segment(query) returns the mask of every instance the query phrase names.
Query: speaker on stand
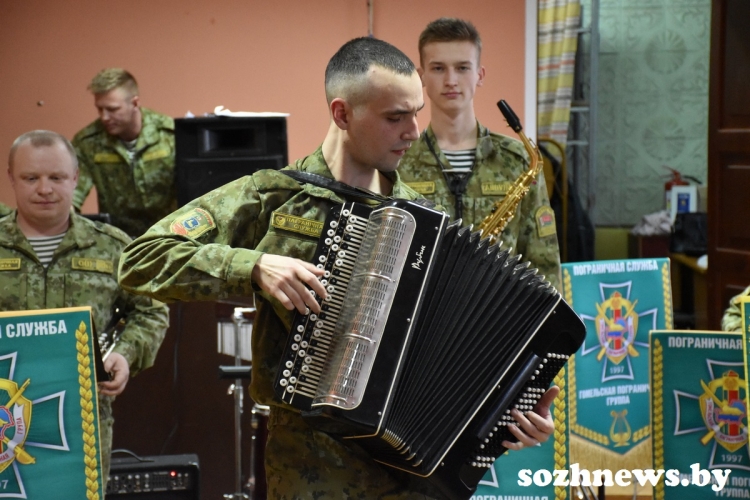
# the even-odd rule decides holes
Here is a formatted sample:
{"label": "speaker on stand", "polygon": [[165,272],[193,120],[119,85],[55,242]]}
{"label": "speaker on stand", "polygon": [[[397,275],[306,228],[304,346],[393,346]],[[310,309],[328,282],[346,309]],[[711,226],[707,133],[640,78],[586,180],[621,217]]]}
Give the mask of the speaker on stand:
{"label": "speaker on stand", "polygon": [[175,169],[178,203],[181,206],[210,191],[239,178],[263,169],[280,169],[288,164],[288,153],[286,122],[285,116],[261,117],[241,117],[212,116],[175,119],[176,162]]}

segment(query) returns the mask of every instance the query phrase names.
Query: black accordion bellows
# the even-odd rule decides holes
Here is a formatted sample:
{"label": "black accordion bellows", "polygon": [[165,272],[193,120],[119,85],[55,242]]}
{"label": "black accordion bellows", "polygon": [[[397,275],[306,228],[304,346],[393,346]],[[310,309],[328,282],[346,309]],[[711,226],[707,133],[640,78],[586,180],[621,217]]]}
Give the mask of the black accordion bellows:
{"label": "black accordion bellows", "polygon": [[435,497],[468,499],[494,460],[506,450],[500,442],[515,439],[505,426],[513,421],[510,409],[531,410],[572,353],[579,349],[586,328],[554,288],[525,263],[467,228],[448,223],[448,216],[417,203],[398,199],[376,207],[348,203],[331,211],[314,259],[326,272],[323,282],[330,292],[320,315],[298,315],[295,319],[276,382],[277,394],[286,402],[301,409],[312,425],[352,440],[366,449],[376,461],[412,473],[417,488]]}

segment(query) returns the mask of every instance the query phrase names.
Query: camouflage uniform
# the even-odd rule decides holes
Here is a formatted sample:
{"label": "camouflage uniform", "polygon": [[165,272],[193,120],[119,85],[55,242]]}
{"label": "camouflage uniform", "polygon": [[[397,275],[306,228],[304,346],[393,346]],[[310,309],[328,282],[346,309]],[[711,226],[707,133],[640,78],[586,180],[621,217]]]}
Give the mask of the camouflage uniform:
{"label": "camouflage uniform", "polygon": [[[106,327],[112,315],[113,306],[122,307],[127,313],[127,324],[114,351],[123,355],[129,364],[131,377],[152,365],[168,325],[168,308],[163,304],[148,298],[132,295],[119,288],[115,275],[121,251],[130,240],[122,231],[104,224],[92,222],[72,213],[70,227],[46,270],[38,260],[30,244],[18,227],[15,213],[0,220],[0,259],[21,258],[20,269],[4,270],[0,266],[0,310],[9,311],[88,306],[92,307],[92,320],[99,330]],[[115,397],[99,396],[99,407],[103,473],[106,482],[109,470],[113,428],[112,403]],[[75,258],[88,258],[100,261],[112,271],[96,271],[76,269]]]}
{"label": "camouflage uniform", "polygon": [[[474,170],[463,197],[463,221],[465,225],[472,224],[477,227],[490,212],[497,201],[501,200],[515,180],[528,168],[528,154],[520,141],[491,132],[485,127],[478,123],[478,140]],[[549,280],[551,284],[560,290],[560,257],[554,222],[554,215],[550,207],[543,175],[540,174],[518,207],[515,215],[502,233],[503,246],[519,254]],[[428,128],[402,158],[398,171],[404,181],[417,191],[446,209],[451,216],[455,216],[455,197],[450,191],[441,168],[430,150],[425,138],[427,133],[442,165],[449,168],[450,164],[441,150],[432,129]]]}
{"label": "camouflage uniform", "polygon": [[12,209],[4,204],[0,203],[0,217],[3,217],[11,213],[12,211]]}
{"label": "camouflage uniform", "polygon": [[[273,386],[277,369],[294,315],[268,294],[254,286],[251,275],[255,262],[265,253],[279,254],[308,261],[313,259],[319,236],[300,233],[280,226],[273,214],[284,214],[287,221],[304,219],[323,223],[330,209],[344,201],[340,196],[327,189],[308,184],[302,185],[278,171],[264,170],[223,186],[190,203],[152,228],[126,248],[120,267],[120,283],[127,289],[167,301],[213,300],[256,293],[257,310],[252,341],[253,360],[250,393],[254,401],[271,406],[265,461],[268,480],[269,498],[286,499],[310,498],[393,499],[422,497],[406,490],[397,478],[370,459],[355,445],[344,445],[326,434],[310,428],[295,409],[274,397]],[[288,168],[309,172],[333,178],[319,148],[314,154],[296,162]],[[393,197],[416,199],[419,195],[401,183],[393,172]]]}
{"label": "camouflage uniform", "polygon": [[137,139],[135,159],[130,165],[127,149],[119,139],[107,133],[100,120],[96,120],[75,135],[72,143],[77,152],[79,164],[79,180],[72,201],[79,210],[92,188],[96,186],[100,213],[110,213],[113,224],[132,236],[140,236],[152,225],[176,209],[176,189],[174,177],[175,157],[174,119],[142,107],[142,129]]}
{"label": "camouflage uniform", "polygon": [[723,331],[737,332],[741,332],[742,328],[742,313],[740,300],[744,297],[750,296],[750,286],[741,293],[731,299],[730,304],[723,316],[721,326]]}

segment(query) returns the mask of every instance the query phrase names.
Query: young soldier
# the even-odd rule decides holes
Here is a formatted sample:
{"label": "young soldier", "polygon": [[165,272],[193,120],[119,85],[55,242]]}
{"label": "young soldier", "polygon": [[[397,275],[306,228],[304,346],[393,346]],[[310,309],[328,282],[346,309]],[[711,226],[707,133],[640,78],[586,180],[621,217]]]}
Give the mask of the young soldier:
{"label": "young soldier", "polygon": [[174,120],[169,117],[140,106],[138,86],[133,76],[121,68],[104,69],[93,78],[88,88],[94,94],[94,103],[99,113],[99,118],[77,133],[72,142],[77,152],[80,166],[80,176],[73,203],[79,211],[92,187],[96,187],[100,212],[110,214],[113,224],[134,237],[140,235],[153,224],[177,208],[174,174],[175,159]]}
{"label": "young soldier", "polygon": [[[408,490],[399,474],[376,463],[355,444],[345,443],[308,426],[299,411],[275,398],[273,385],[295,310],[321,312],[307,285],[323,298],[327,292],[317,278],[323,273],[311,263],[319,237],[307,228],[321,227],[329,210],[345,201],[342,195],[319,185],[301,184],[278,171],[265,170],[226,185],[196,200],[152,228],[126,250],[121,266],[121,283],[126,289],[167,300],[208,300],[256,293],[257,312],[253,337],[253,374],[250,391],[254,401],[271,407],[265,459],[269,499],[353,498],[388,499],[424,498]],[[331,121],[321,148],[288,167],[384,195],[414,200],[419,195],[403,184],[395,170],[411,142],[418,137],[416,114],[423,105],[421,86],[414,64],[396,48],[375,38],[359,38],[346,43],[329,61],[325,77],[325,88]],[[557,392],[551,391],[534,414],[518,415],[520,443],[508,444],[516,448],[546,440],[553,430],[548,406]]]}
{"label": "young soldier", "polygon": [[[459,217],[476,228],[491,211],[496,202],[503,198],[512,184],[528,167],[528,155],[520,141],[491,132],[477,121],[474,108],[474,95],[484,81],[485,70],[480,61],[482,44],[477,30],[470,22],[451,18],[441,18],[429,24],[419,37],[420,66],[418,70],[426,93],[430,100],[431,122],[401,161],[399,172],[405,182],[425,196],[442,206],[454,217]],[[504,246],[519,254],[559,289],[560,259],[553,212],[549,204],[543,175],[540,175],[519,206],[513,218],[501,235]]]}
{"label": "young soldier", "polygon": [[[105,485],[108,476],[113,427],[112,404],[114,397],[124,390],[129,377],[152,365],[168,325],[168,310],[165,305],[149,298],[132,295],[119,287],[116,276],[121,251],[130,240],[123,232],[109,225],[93,222],[72,212],[72,196],[79,176],[75,152],[70,143],[60,134],[42,130],[25,133],[16,139],[10,150],[8,176],[16,196],[17,210],[0,220],[0,261],[15,262],[13,266],[0,266],[0,310],[9,311],[91,306],[93,323],[101,330],[108,325],[116,307],[123,311],[126,325],[117,345],[105,361],[105,369],[113,375],[113,380],[99,383],[99,403],[102,461]],[[96,270],[80,264],[83,259],[97,262]]]}

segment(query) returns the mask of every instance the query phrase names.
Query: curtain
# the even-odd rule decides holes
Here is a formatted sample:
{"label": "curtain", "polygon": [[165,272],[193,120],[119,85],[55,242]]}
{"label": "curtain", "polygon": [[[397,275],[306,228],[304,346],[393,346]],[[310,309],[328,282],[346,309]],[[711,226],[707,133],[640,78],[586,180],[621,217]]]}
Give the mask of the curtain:
{"label": "curtain", "polygon": [[574,79],[575,56],[577,47],[577,40],[581,9],[580,0],[539,0],[538,22],[538,138],[552,138],[562,145],[566,144]]}

